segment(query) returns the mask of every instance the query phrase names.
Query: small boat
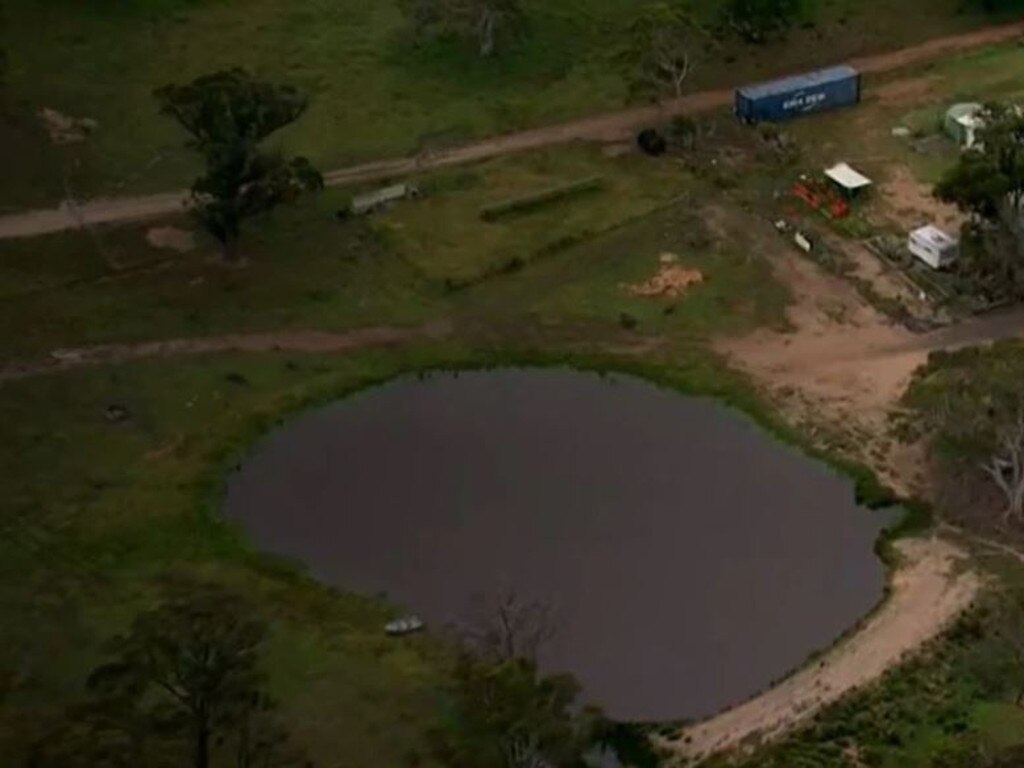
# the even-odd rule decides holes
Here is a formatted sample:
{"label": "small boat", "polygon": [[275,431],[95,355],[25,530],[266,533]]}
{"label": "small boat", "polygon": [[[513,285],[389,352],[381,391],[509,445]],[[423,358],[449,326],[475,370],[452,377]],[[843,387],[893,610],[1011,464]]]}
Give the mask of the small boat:
{"label": "small boat", "polygon": [[419,617],[413,616],[408,616],[390,622],[385,625],[385,631],[388,636],[403,636],[412,634],[421,631],[425,628],[425,624]]}

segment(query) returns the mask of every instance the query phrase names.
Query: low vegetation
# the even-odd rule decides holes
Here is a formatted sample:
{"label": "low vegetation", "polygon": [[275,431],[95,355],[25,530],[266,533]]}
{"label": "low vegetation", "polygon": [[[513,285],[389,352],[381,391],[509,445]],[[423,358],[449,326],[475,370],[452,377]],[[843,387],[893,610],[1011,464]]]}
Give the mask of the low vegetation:
{"label": "low vegetation", "polygon": [[515,198],[498,202],[482,209],[480,215],[484,221],[495,221],[503,217],[519,213],[525,213],[539,209],[546,205],[578,195],[599,190],[602,183],[602,177],[591,177]]}

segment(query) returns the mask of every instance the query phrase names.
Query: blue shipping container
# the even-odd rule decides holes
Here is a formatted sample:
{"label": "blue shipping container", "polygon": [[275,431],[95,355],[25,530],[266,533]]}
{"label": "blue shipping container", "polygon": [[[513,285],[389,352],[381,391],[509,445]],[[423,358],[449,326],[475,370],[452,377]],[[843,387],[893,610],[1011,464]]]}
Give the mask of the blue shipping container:
{"label": "blue shipping container", "polygon": [[861,76],[853,67],[839,66],[819,71],[741,88],[736,93],[736,103],[735,110],[738,117],[746,122],[775,121],[787,120],[804,115],[854,105],[860,101],[861,91]]}

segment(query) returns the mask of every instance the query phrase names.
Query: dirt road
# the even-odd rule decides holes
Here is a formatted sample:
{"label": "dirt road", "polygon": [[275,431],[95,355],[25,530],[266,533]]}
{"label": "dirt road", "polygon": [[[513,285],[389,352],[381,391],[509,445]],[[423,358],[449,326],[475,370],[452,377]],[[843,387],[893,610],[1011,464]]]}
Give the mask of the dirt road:
{"label": "dirt road", "polygon": [[61,350],[56,350],[46,359],[0,366],[0,383],[70,370],[150,358],[193,356],[217,353],[286,351],[306,353],[329,353],[368,348],[394,346],[413,341],[444,338],[452,331],[448,322],[436,322],[413,328],[373,327],[346,332],[306,331],[287,331],[250,334],[237,334],[191,339],[178,339],[130,344],[113,344]]}
{"label": "dirt road", "polygon": [[[729,354],[740,367],[755,367],[769,357],[777,368],[796,378],[815,377],[836,367],[859,371],[869,382],[869,388],[888,402],[887,392],[902,392],[903,382],[931,351],[991,342],[1001,339],[1024,337],[1024,307],[1013,310],[995,314],[953,328],[917,336],[895,329],[872,341],[852,330],[845,341],[837,344],[835,338],[820,336],[820,343],[792,343],[799,336],[779,335],[791,342],[785,350],[764,341],[770,336],[758,334],[722,346],[731,350]],[[76,369],[157,357],[185,357],[217,353],[282,351],[301,352],[339,352],[354,349],[396,345],[417,340],[442,338],[452,333],[451,323],[440,321],[413,328],[372,327],[345,332],[305,330],[228,335],[135,343],[109,344],[54,350],[46,358],[0,364],[0,382],[27,378]],[[879,386],[878,365],[896,365],[900,373],[893,387]],[[746,357],[743,361],[734,359],[742,348]]]}
{"label": "dirt road", "polygon": [[807,720],[823,707],[837,700],[846,693],[878,678],[890,667],[937,635],[968,606],[977,594],[982,582],[973,572],[959,568],[962,553],[939,538],[902,541],[898,546],[906,563],[894,575],[891,598],[866,622],[865,626],[818,661],[764,694],[708,720],[686,729],[680,739],[669,745],[683,756],[696,757],[737,747],[749,740],[768,739]]}
{"label": "dirt road", "polygon": [[[448,150],[357,165],[324,174],[327,185],[337,186],[404,176],[423,171],[479,161],[499,156],[579,141],[615,142],[631,139],[637,128],[675,115],[698,113],[730,105],[733,98],[733,88],[692,94],[655,105],[626,109],[555,125],[490,138]],[[82,226],[144,219],[178,212],[187,204],[188,194],[182,191],[142,197],[93,200],[80,205],[63,204],[56,209],[35,211],[0,217],[0,239],[24,237],[78,228]],[[1024,34],[1024,21],[937,39],[896,51],[856,59],[850,62],[862,72],[876,74],[978,47],[1011,40]]]}

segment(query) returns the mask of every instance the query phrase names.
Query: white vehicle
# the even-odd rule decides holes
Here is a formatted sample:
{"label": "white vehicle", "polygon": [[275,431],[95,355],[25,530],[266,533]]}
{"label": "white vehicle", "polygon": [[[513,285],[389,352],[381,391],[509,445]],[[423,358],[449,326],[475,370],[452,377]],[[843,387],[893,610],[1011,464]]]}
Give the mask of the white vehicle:
{"label": "white vehicle", "polygon": [[399,201],[416,199],[420,197],[420,191],[417,186],[406,184],[399,184],[379,189],[356,197],[351,202],[350,212],[355,215],[365,215],[385,211]]}
{"label": "white vehicle", "polygon": [[908,248],[913,255],[933,269],[942,269],[949,266],[955,262],[959,253],[959,241],[934,225],[928,225],[912,232],[909,237]]}

